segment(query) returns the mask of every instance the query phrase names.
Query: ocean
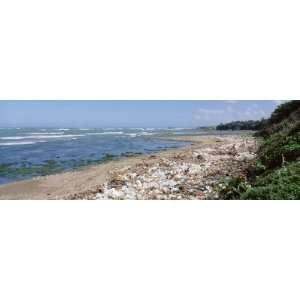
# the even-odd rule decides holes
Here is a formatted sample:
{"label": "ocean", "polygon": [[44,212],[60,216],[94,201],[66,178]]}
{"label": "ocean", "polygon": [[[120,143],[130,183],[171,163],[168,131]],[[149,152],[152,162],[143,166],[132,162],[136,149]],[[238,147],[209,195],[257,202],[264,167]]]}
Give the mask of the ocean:
{"label": "ocean", "polygon": [[163,140],[154,138],[164,136],[188,135],[227,134],[219,131],[211,131],[207,132],[199,130],[182,128],[0,128],[0,184],[3,184],[20,180],[62,172],[121,158],[152,153],[173,148],[189,145],[191,143],[186,142]]}

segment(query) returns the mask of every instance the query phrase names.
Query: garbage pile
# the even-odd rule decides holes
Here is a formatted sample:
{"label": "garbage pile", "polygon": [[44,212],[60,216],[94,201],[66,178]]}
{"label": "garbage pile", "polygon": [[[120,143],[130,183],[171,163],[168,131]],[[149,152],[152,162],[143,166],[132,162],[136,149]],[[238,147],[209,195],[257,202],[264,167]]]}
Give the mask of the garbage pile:
{"label": "garbage pile", "polygon": [[182,150],[175,154],[168,156],[155,157],[143,160],[134,166],[112,172],[109,181],[103,185],[99,191],[94,195],[93,199],[116,199],[120,200],[133,199],[158,200],[201,199],[219,199],[216,188],[223,178],[233,176],[245,176],[245,170],[248,164],[255,159],[255,152],[256,146],[253,138],[243,138],[239,136],[221,137],[222,143],[218,143],[204,147],[200,146]]}

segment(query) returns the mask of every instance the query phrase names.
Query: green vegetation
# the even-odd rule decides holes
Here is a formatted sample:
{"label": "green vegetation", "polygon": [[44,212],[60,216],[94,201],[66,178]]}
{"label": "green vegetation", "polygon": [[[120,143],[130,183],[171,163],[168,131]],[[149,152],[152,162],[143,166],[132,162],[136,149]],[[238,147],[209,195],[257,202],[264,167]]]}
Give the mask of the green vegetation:
{"label": "green vegetation", "polygon": [[101,160],[99,161],[104,162],[105,162],[117,159],[117,156],[109,153],[105,153],[105,154]]}
{"label": "green vegetation", "polygon": [[107,161],[115,160],[119,158],[119,156],[114,155],[107,153],[99,159],[94,159],[80,160],[72,159],[69,161],[64,161],[58,162],[54,160],[47,160],[43,161],[40,165],[33,166],[32,163],[26,160],[22,161],[19,165],[10,164],[8,163],[0,164],[0,176],[12,179],[21,178],[25,178],[35,176],[44,176],[54,174],[62,171],[67,169],[63,166],[66,165],[73,169],[77,169],[98,163],[109,162]]}
{"label": "green vegetation", "polygon": [[18,167],[11,164],[1,164],[0,167],[0,176],[7,176],[13,178],[15,178],[19,176],[25,176],[33,174],[40,175],[44,176],[45,175],[53,174],[59,170],[59,166],[57,165],[56,161],[52,160],[46,160],[44,164],[40,166],[33,167],[27,162],[23,162],[21,166]]}
{"label": "green vegetation", "polygon": [[252,187],[248,189],[243,193],[241,195],[241,199],[270,199],[281,200],[279,199],[291,200],[300,199],[300,160],[295,162],[291,163],[284,167],[276,169],[275,171],[268,174],[257,177]]}
{"label": "green vegetation", "polygon": [[256,137],[261,139],[259,147],[257,151],[257,160],[248,170],[248,179],[232,178],[224,183],[219,192],[221,198],[228,199],[282,199],[291,200],[300,199],[300,101],[294,101],[287,102],[277,107],[263,128],[256,133]]}
{"label": "green vegetation", "polygon": [[285,103],[278,106],[267,121],[265,125],[256,135],[265,138],[267,138],[277,132],[280,132],[284,134],[289,131],[293,134],[292,126],[294,129],[294,133],[299,132],[300,120],[300,100],[295,100],[291,101]]}
{"label": "green vegetation", "polygon": [[271,199],[278,200],[282,199],[287,200],[291,200],[300,199],[300,160],[295,162],[291,163],[284,167],[276,169],[274,172],[264,173],[262,175],[256,176],[254,180],[247,182],[239,178],[232,178],[224,184],[224,187],[220,189],[219,197],[226,200],[229,199],[241,199],[266,200]]}
{"label": "green vegetation", "polygon": [[0,176],[1,176],[7,173],[10,169],[11,164],[0,164]]}
{"label": "green vegetation", "polygon": [[221,199],[228,200],[234,200],[241,199],[241,195],[248,191],[248,190],[251,186],[241,178],[237,177],[232,178],[226,179],[222,186],[219,190],[219,196]]}
{"label": "green vegetation", "polygon": [[267,121],[266,119],[261,119],[263,120],[256,121],[252,120],[244,121],[236,121],[224,124],[222,123],[215,128],[218,130],[251,130],[255,131],[260,130],[266,125]]}

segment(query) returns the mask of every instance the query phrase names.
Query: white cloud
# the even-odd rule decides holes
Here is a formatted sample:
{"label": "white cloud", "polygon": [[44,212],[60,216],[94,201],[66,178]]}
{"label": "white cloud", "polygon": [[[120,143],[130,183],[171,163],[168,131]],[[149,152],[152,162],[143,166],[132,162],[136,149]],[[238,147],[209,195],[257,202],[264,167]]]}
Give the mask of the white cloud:
{"label": "white cloud", "polygon": [[257,120],[268,117],[269,113],[261,108],[256,104],[251,105],[245,109],[238,110],[236,107],[234,109],[229,103],[225,108],[221,109],[211,109],[199,108],[194,114],[194,119],[200,121],[204,124],[218,124],[222,122],[229,122],[237,120]]}

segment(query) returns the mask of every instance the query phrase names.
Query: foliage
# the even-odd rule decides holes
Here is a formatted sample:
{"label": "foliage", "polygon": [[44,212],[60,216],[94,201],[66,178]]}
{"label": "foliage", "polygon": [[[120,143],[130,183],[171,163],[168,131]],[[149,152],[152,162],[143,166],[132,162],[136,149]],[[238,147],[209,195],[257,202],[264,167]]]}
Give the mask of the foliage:
{"label": "foliage", "polygon": [[268,199],[278,200],[282,199],[289,200],[293,200],[300,199],[300,160],[289,164],[286,166],[268,174],[269,175],[257,176],[255,181],[251,184],[243,179],[241,178],[231,178],[221,185],[219,192],[219,198],[226,200],[234,200],[238,199],[247,200],[270,200]]}
{"label": "foliage", "polygon": [[294,100],[282,104],[277,107],[271,115],[271,116],[268,122],[269,125],[278,123],[289,117],[291,113],[292,113],[300,109],[300,101],[298,100]]}
{"label": "foliage", "polygon": [[227,179],[224,183],[220,185],[218,193],[219,194],[219,198],[226,200],[233,199],[240,199],[242,194],[246,192],[251,186],[245,182],[242,178],[238,177],[234,177]]}
{"label": "foliage", "polygon": [[272,199],[276,200],[278,199],[293,200],[300,199],[300,160],[289,164],[282,168],[280,168],[274,172],[272,172],[265,176],[258,177],[252,187],[248,189],[240,195],[240,199]]}
{"label": "foliage", "polygon": [[227,182],[221,190],[219,194],[221,198],[228,199],[288,199],[286,200],[300,199],[300,101],[294,101],[287,102],[277,107],[271,116],[269,120],[265,121],[263,128],[255,135],[262,138],[257,153],[257,159],[256,164],[248,168],[248,176],[247,180],[237,179],[233,178]]}
{"label": "foliage", "polygon": [[223,123],[217,126],[216,129],[219,130],[255,130],[253,131],[261,130],[265,125],[267,121],[264,119],[257,121],[252,120],[244,121],[236,121],[224,124]]}
{"label": "foliage", "polygon": [[269,137],[277,132],[285,133],[289,131],[294,127],[295,131],[299,131],[300,117],[300,100],[293,100],[295,101],[290,101],[280,105],[275,110],[267,121],[264,127],[260,131],[256,133],[256,136],[260,136],[265,138],[269,138]]}
{"label": "foliage", "polygon": [[281,166],[283,166],[285,162],[293,161],[300,156],[300,134],[299,132],[291,136],[280,133],[276,133],[266,140],[260,147],[258,151],[258,156],[262,164],[271,169]]}

